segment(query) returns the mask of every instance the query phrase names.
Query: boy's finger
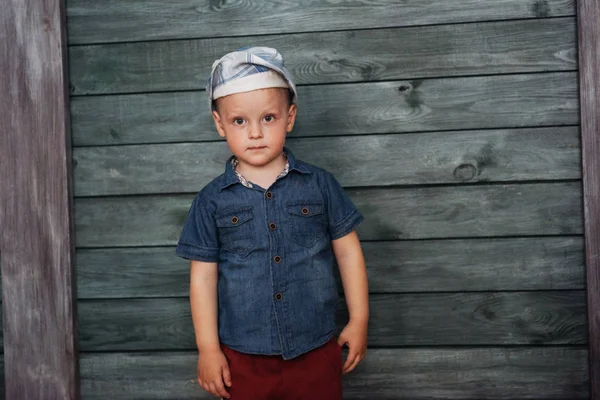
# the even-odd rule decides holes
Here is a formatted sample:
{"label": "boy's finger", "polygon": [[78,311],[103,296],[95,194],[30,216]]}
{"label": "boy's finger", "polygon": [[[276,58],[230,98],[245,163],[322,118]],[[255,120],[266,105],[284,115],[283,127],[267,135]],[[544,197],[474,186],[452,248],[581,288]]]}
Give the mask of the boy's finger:
{"label": "boy's finger", "polygon": [[349,367],[353,364],[358,355],[352,352],[349,352],[346,360],[343,367],[343,372],[345,373],[347,372]]}
{"label": "boy's finger", "polygon": [[349,372],[353,370],[358,365],[362,358],[358,355],[357,356],[352,364],[348,369],[346,372]]}
{"label": "boy's finger", "polygon": [[215,392],[213,393],[220,397],[229,398],[229,394],[228,393],[225,389],[221,378],[219,377],[217,381],[212,384],[214,388]]}
{"label": "boy's finger", "polygon": [[207,383],[206,388],[205,390],[211,394],[216,395],[218,395],[217,394],[214,388],[214,384],[212,383]]}
{"label": "boy's finger", "polygon": [[231,374],[228,365],[224,365],[223,368],[223,380],[225,384],[227,387],[231,387]]}

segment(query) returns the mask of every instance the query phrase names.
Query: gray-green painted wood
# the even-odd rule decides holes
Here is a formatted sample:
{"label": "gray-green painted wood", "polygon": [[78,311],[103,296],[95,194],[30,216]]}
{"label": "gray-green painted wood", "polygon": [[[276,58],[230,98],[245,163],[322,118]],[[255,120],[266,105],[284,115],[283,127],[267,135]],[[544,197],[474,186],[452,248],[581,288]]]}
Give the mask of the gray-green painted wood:
{"label": "gray-green painted wood", "polygon": [[[500,345],[585,344],[587,340],[586,304],[584,291],[561,291],[555,292],[534,291],[530,292],[394,294],[371,294],[370,299],[369,346],[415,346]],[[188,299],[187,298],[86,300],[78,302],[79,347],[83,351],[180,350],[195,349],[195,341]],[[342,301],[338,314],[338,328],[342,328],[348,320],[347,309]]]}
{"label": "gray-green painted wood", "polygon": [[[543,238],[440,240],[413,241],[362,242],[368,271],[370,293],[457,291],[585,289],[583,253],[583,239],[579,237],[541,237]],[[77,252],[77,279],[78,295],[80,299],[187,296],[189,292],[189,262],[174,255],[174,247],[150,248],[82,249]]]}
{"label": "gray-green painted wood", "polygon": [[[580,182],[550,183],[491,185],[475,185],[455,187],[387,188],[348,190],[349,194],[366,218],[357,230],[362,240],[376,240],[537,235],[582,234],[581,199]],[[168,245],[176,243],[193,198],[193,194],[161,196],[82,198],[76,200],[77,247],[149,246],[156,245]]]}
{"label": "gray-green painted wood", "polygon": [[207,37],[242,36],[273,33],[355,29],[362,28],[403,26],[503,19],[540,18],[554,16],[574,15],[573,0],[499,0],[483,2],[476,0],[412,0],[400,2],[393,0],[381,0],[365,2],[312,0],[300,2],[288,0],[275,0],[267,3],[256,0],[246,1],[233,0],[225,1],[181,0],[157,3],[140,0],[104,0],[101,7],[94,0],[70,0],[67,5],[69,43],[74,44]]}
{"label": "gray-green painted wood", "polygon": [[259,39],[244,37],[216,39],[187,40],[78,46],[70,47],[70,81],[72,94],[120,93],[204,89],[213,61],[230,51],[255,43],[276,48],[283,54],[296,84],[371,81],[466,75],[573,70],[577,68],[575,18],[564,18],[437,26],[264,36]]}
{"label": "gray-green painted wood", "polygon": [[[212,60],[225,52],[256,41],[281,49],[300,87],[299,120],[288,144],[297,156],[333,171],[367,218],[359,230],[367,260],[371,293],[370,346],[430,346],[426,348],[370,349],[366,360],[345,381],[346,399],[580,399],[589,398],[586,339],[583,245],[581,236],[536,236],[582,234],[580,182],[521,183],[517,181],[580,180],[578,127],[579,120],[573,0],[424,0],[359,2],[310,0],[309,4],[279,0],[266,4],[259,2],[180,0],[158,3],[139,0],[68,1],[70,44],[98,43],[70,47],[73,133],[76,170],[76,206],[78,246],[107,248],[77,250],[81,349],[108,353],[82,354],[81,367],[83,399],[209,399],[197,386],[193,333],[187,300],[189,263],[175,256],[173,248],[194,193],[221,171],[228,151],[215,133],[202,89]],[[410,185],[497,182],[504,184],[440,187],[366,188],[362,186]],[[85,146],[153,143],[161,145],[90,147]],[[490,238],[486,237],[536,235],[528,238]]]}
{"label": "gray-green painted wood", "polygon": [[[355,187],[366,186],[532,180],[577,179],[581,177],[579,134],[578,127],[560,127],[493,131],[423,133],[419,134],[310,138],[288,140],[287,145],[296,157],[324,168],[333,173],[342,185]],[[74,149],[73,155],[76,165],[74,171],[76,196],[84,196],[196,192],[224,171],[224,166],[231,153],[224,141],[206,143],[87,147]]]}
{"label": "gray-green painted wood", "polygon": [[[304,86],[299,88],[299,107],[297,123],[291,136],[325,136],[446,130],[521,127],[561,125],[574,125],[579,123],[577,77],[575,72],[547,73],[454,78],[365,83]],[[113,144],[218,140],[204,92],[187,92],[110,96],[74,97],[71,103],[74,145]]]}
{"label": "gray-green painted wood", "polygon": [[[589,399],[588,382],[587,349],[580,347],[522,348],[512,348],[448,349],[444,348],[424,349],[370,349],[365,359],[354,372],[344,377],[344,398],[349,400],[398,399],[414,400],[425,399],[571,399]],[[136,353],[81,354],[82,395],[85,400],[169,399],[173,400],[214,398],[203,393],[196,381],[196,352],[164,352],[159,354]]]}

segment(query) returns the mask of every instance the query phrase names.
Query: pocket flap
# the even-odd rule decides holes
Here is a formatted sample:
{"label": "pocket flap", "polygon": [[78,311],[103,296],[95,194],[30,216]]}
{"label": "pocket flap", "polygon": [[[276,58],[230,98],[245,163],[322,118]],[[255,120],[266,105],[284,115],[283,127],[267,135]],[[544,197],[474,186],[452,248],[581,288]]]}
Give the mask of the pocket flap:
{"label": "pocket flap", "polygon": [[216,225],[221,228],[235,227],[239,226],[253,218],[253,214],[251,209],[243,209],[239,210],[234,210],[228,211],[221,213],[216,216]]}
{"label": "pocket flap", "polygon": [[324,208],[324,203],[313,203],[306,202],[302,203],[286,204],[287,211],[291,214],[303,217],[309,217],[321,214],[323,214]]}

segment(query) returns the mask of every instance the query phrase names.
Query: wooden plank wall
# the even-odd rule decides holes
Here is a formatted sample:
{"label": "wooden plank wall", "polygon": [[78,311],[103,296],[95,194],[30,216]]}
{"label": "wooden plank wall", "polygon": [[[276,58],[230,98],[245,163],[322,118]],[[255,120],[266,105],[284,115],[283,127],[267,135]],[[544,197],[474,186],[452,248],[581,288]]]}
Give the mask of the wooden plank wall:
{"label": "wooden plank wall", "polygon": [[333,171],[367,218],[359,230],[367,259],[372,305],[368,358],[345,381],[347,399],[495,399],[589,399],[586,303],[584,267],[575,8],[571,0],[383,0],[366,2],[340,1],[194,1],[161,2],[113,0],[108,1],[70,0],[68,4],[71,99],[75,170],[78,284],[82,390],[84,399],[204,399],[195,381],[196,357],[188,304],[188,262],[174,257],[174,246],[194,193],[221,171],[228,152],[213,129],[202,88],[214,58],[249,43],[279,47],[299,85],[299,121],[287,144],[299,157]]}
{"label": "wooden plank wall", "polygon": [[67,44],[64,1],[59,0],[9,0],[0,2],[0,258],[2,278],[2,348],[0,397],[12,400],[54,399],[79,400],[79,370],[76,342],[74,272],[75,253],[72,184],[71,148],[69,122],[67,60]]}

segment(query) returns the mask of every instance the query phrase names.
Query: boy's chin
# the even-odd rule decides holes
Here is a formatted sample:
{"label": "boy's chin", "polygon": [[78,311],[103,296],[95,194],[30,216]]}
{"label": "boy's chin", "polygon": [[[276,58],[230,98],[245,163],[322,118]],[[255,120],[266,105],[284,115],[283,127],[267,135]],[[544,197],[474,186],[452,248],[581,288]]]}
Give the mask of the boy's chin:
{"label": "boy's chin", "polygon": [[281,157],[283,156],[283,151],[278,153],[264,152],[260,150],[250,151],[242,155],[238,156],[239,161],[252,167],[257,168],[265,167],[277,161]]}

